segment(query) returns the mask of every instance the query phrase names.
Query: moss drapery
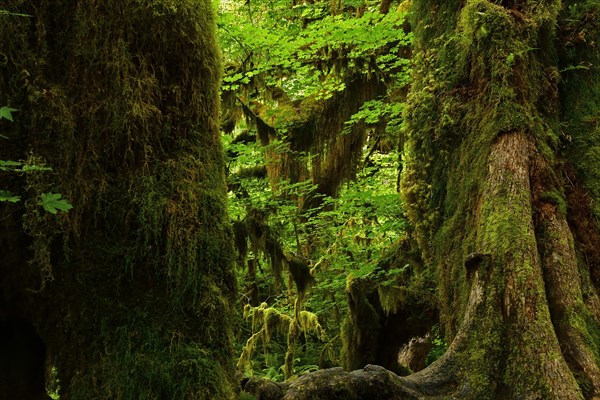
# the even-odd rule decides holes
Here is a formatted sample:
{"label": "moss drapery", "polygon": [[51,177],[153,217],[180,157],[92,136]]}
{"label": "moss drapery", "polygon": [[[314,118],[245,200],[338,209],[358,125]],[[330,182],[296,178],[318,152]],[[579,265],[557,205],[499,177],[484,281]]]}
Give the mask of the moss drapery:
{"label": "moss drapery", "polygon": [[[451,345],[443,356],[422,371],[402,378],[373,365],[353,372],[331,369],[304,376],[284,388],[284,399],[361,399],[381,395],[391,399],[597,399],[600,395],[600,327],[598,269],[597,169],[598,115],[600,108],[600,54],[596,47],[600,39],[598,1],[572,2],[549,1],[545,2],[468,0],[461,2],[413,0],[412,28],[415,34],[414,81],[408,98],[402,192],[423,260],[423,269],[437,278],[440,318]],[[357,296],[352,316],[376,330],[377,324],[367,302]],[[409,251],[398,252],[398,260],[409,260]],[[349,337],[359,346],[366,339]],[[365,335],[366,328],[351,331]]]}
{"label": "moss drapery", "polygon": [[[178,0],[154,1],[11,1],[2,4],[9,11],[27,16],[0,16],[1,102],[21,110],[14,124],[8,126],[9,145],[0,148],[1,159],[27,159],[52,167],[52,172],[2,180],[25,199],[24,205],[2,206],[1,285],[8,312],[21,314],[34,323],[48,347],[49,363],[57,368],[62,389],[61,398],[127,399],[136,398],[188,398],[223,399],[232,397],[231,308],[236,283],[231,268],[233,255],[231,233],[227,219],[222,154],[218,133],[218,87],[221,75],[220,57],[216,46],[212,4],[207,1]],[[72,212],[55,216],[40,211],[35,195],[48,191],[59,192],[74,205]]]}

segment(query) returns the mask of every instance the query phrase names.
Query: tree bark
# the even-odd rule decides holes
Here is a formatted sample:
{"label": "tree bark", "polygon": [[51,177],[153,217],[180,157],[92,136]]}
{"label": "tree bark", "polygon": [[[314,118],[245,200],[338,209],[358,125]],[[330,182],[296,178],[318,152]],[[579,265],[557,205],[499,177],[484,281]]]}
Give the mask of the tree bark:
{"label": "tree bark", "polygon": [[[183,399],[233,399],[232,317],[236,291],[231,230],[226,213],[226,187],[218,126],[221,65],[216,41],[213,5],[208,1],[32,1],[6,0],[1,7],[15,14],[0,16],[0,104],[20,109],[14,123],[1,125],[10,146],[0,146],[0,159],[29,160],[52,167],[52,172],[0,177],[0,186],[21,195],[22,203],[0,207],[0,311],[29,321],[46,346],[49,366],[56,367],[61,399],[131,399],[138,398]],[[40,209],[38,195],[47,192],[59,192],[74,205],[70,212],[52,215]]]}
{"label": "tree bark", "polygon": [[[600,39],[597,19],[599,11],[597,2],[541,2],[468,0],[461,2],[413,1],[414,79],[407,105],[405,159],[402,180],[402,197],[424,260],[425,269],[438,278],[440,319],[450,346],[445,354],[426,369],[412,375],[374,384],[400,394],[393,398],[520,399],[600,399],[600,323],[598,301],[598,219],[600,209],[593,205],[600,197],[598,105],[600,101],[599,52],[595,48]],[[306,399],[319,390],[298,385],[286,398]],[[333,388],[322,399],[337,398]],[[354,383],[365,387],[372,383]],[[357,382],[346,377],[343,382]]]}
{"label": "tree bark", "polygon": [[[555,2],[535,6],[522,2],[465,1],[463,6],[415,1],[416,73],[407,115],[409,159],[403,179],[405,202],[426,262],[439,276],[441,318],[447,336],[463,343],[458,349],[453,343],[459,368],[457,397],[468,398],[578,399],[599,397],[598,350],[598,318],[584,300],[582,282],[589,273],[589,266],[578,262],[572,233],[568,224],[562,166],[566,156],[560,146],[560,95],[555,42],[557,22],[568,9]],[[465,288],[469,286],[469,274],[460,263],[471,251],[490,254],[486,292],[478,317],[466,331],[461,315],[468,312]],[[589,298],[595,298],[597,289],[587,286]]]}

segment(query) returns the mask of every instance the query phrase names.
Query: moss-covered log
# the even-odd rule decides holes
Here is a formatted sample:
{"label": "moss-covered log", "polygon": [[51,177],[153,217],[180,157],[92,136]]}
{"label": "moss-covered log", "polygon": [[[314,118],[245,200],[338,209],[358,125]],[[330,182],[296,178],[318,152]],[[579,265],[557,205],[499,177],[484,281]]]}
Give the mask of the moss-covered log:
{"label": "moss-covered log", "polygon": [[[221,74],[220,56],[216,47],[212,4],[208,1],[177,0],[37,1],[8,0],[1,7],[19,15],[0,15],[0,104],[20,109],[13,124],[2,125],[7,145],[0,146],[0,159],[27,160],[53,168],[51,173],[33,173],[18,177],[2,176],[1,186],[22,196],[22,203],[2,206],[0,218],[0,280],[3,312],[30,320],[47,346],[48,365],[56,367],[63,399],[225,399],[233,397],[233,362],[231,348],[231,305],[235,291],[231,230],[226,215],[226,190],[218,128],[218,90]],[[70,212],[51,216],[37,205],[39,193],[60,192],[74,207]]]}

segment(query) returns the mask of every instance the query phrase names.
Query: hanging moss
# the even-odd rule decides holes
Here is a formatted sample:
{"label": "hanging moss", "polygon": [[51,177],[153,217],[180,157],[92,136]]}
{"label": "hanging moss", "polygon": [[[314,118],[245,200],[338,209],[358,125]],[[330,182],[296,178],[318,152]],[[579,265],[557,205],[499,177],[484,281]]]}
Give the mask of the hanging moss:
{"label": "hanging moss", "polygon": [[350,370],[362,368],[367,364],[375,364],[380,365],[401,375],[407,375],[407,369],[399,364],[397,355],[401,347],[409,342],[412,338],[425,335],[437,321],[435,294],[431,277],[424,268],[411,240],[407,236],[391,251],[382,257],[376,270],[370,274],[359,278],[349,277],[346,289],[349,307],[348,313],[342,327],[343,354],[346,368]]}
{"label": "hanging moss", "polygon": [[262,342],[265,354],[269,353],[267,347],[273,338],[280,336],[287,335],[294,320],[289,316],[280,312],[276,309],[267,305],[267,303],[262,303],[257,307],[253,307],[246,305],[244,311],[244,318],[252,317],[252,335],[246,342],[236,366],[239,371],[251,376],[253,375],[253,355],[258,345]]}
{"label": "hanging moss", "polygon": [[286,379],[291,377],[294,373],[295,347],[297,341],[301,334],[307,335],[315,335],[320,341],[326,341],[325,331],[320,324],[316,315],[310,312],[297,310],[292,317],[263,303],[257,307],[246,306],[244,310],[244,318],[252,317],[252,336],[247,340],[237,364],[237,369],[249,376],[253,376],[253,356],[258,345],[262,343],[266,359],[269,351],[268,346],[274,338],[283,336],[287,338],[287,348],[283,367]]}
{"label": "hanging moss", "polygon": [[264,147],[267,160],[267,173],[272,186],[276,187],[281,180],[297,183],[311,179],[317,186],[315,194],[299,200],[300,207],[305,210],[317,207],[324,195],[335,196],[342,182],[353,177],[368,134],[363,123],[354,124],[348,129],[345,123],[358,111],[365,101],[371,100],[385,93],[386,86],[375,78],[353,75],[344,78],[345,89],[334,94],[327,100],[310,97],[297,102],[281,101],[272,109],[255,104],[253,109],[245,104],[241,105],[247,118],[256,126],[261,143]]}
{"label": "hanging moss", "polygon": [[[3,8],[31,17],[0,18],[0,52],[4,58],[0,70],[0,102],[22,110],[8,134],[14,146],[0,149],[0,159],[25,159],[27,152],[54,169],[52,173],[27,175],[14,190],[26,197],[25,210],[5,209],[1,220],[13,229],[14,237],[0,252],[19,252],[1,271],[13,308],[31,319],[47,345],[51,365],[56,365],[64,398],[124,399],[139,398],[187,398],[224,399],[233,397],[233,374],[230,318],[235,291],[235,279],[231,269],[233,254],[230,225],[226,217],[226,196],[221,145],[218,136],[218,92],[221,70],[211,2],[184,0],[150,1],[13,1],[3,3]],[[35,195],[47,191],[59,192],[75,206],[70,213],[54,216],[40,211]],[[27,287],[44,289],[36,293],[24,291]],[[14,230],[22,223],[26,236]],[[33,244],[30,251],[16,249]]]}

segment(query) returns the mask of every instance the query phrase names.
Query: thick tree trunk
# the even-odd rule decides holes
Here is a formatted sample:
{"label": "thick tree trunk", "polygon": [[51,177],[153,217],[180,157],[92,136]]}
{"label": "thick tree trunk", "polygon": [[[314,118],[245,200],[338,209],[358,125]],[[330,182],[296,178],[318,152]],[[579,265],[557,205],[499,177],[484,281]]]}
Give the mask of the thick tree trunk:
{"label": "thick tree trunk", "polygon": [[[504,398],[527,398],[540,395],[544,398],[574,399],[579,397],[577,385],[564,360],[560,355],[560,348],[551,321],[544,288],[542,265],[538,252],[534,225],[532,217],[533,211],[530,176],[536,174],[535,167],[531,165],[536,153],[534,145],[523,132],[501,134],[491,148],[488,163],[488,175],[482,191],[480,206],[475,211],[477,230],[477,243],[492,254],[492,267],[501,271],[492,284],[503,284],[503,290],[498,292],[498,302],[490,304],[490,310],[498,319],[499,325],[494,328],[502,333],[491,332],[487,333],[501,339],[502,343],[477,344],[478,348],[487,352],[499,362],[488,370],[490,380],[495,372],[503,373],[501,381],[492,383]],[[473,326],[474,334],[479,334],[480,326]],[[480,365],[473,365],[473,370],[477,371]],[[467,348],[465,352],[471,352],[472,348]]]}
{"label": "thick tree trunk", "polygon": [[375,385],[392,398],[521,399],[600,399],[600,375],[599,250],[600,236],[598,224],[600,193],[598,111],[600,107],[600,55],[596,47],[600,40],[598,2],[544,2],[467,0],[462,2],[413,1],[413,31],[415,35],[414,78],[406,114],[406,161],[402,179],[403,198],[426,269],[438,278],[440,318],[447,338],[451,343],[447,352],[429,367],[408,377],[374,378],[386,372],[371,368],[343,377],[347,372],[337,371],[339,379],[323,372],[322,388],[305,376],[288,388],[286,399],[307,399],[318,393],[321,399],[336,399],[343,381],[345,393],[358,393]]}
{"label": "thick tree trunk", "polygon": [[[0,7],[18,15],[0,15],[0,104],[20,109],[14,123],[1,125],[9,146],[0,145],[0,159],[20,160],[28,158],[53,168],[53,173],[32,173],[18,178],[1,176],[0,187],[22,195],[22,203],[3,205],[0,209],[0,315],[4,313],[27,319],[46,345],[49,365],[57,368],[61,399],[225,399],[234,397],[231,322],[236,285],[231,263],[233,259],[232,238],[226,214],[226,191],[219,131],[218,91],[221,73],[211,1],[137,1],[125,0],[89,1],[9,0]],[[73,204],[71,212],[54,215],[44,212],[37,203],[43,192],[59,192]]]}
{"label": "thick tree trunk", "polygon": [[[407,118],[409,159],[403,181],[406,204],[427,264],[439,273],[441,317],[448,337],[461,340],[461,347],[453,346],[458,367],[459,397],[476,398],[542,398],[572,399],[600,396],[598,365],[598,319],[584,301],[582,282],[589,276],[589,266],[578,263],[572,234],[568,224],[560,157],[558,70],[554,37],[561,9],[559,2],[532,5],[524,2],[499,3],[478,0],[465,2],[464,7],[415,0],[415,32],[417,39],[417,71]],[[465,332],[464,318],[469,273],[461,263],[472,252],[490,254],[485,261],[487,281],[479,315]],[[596,298],[595,288],[588,288],[588,298]]]}

